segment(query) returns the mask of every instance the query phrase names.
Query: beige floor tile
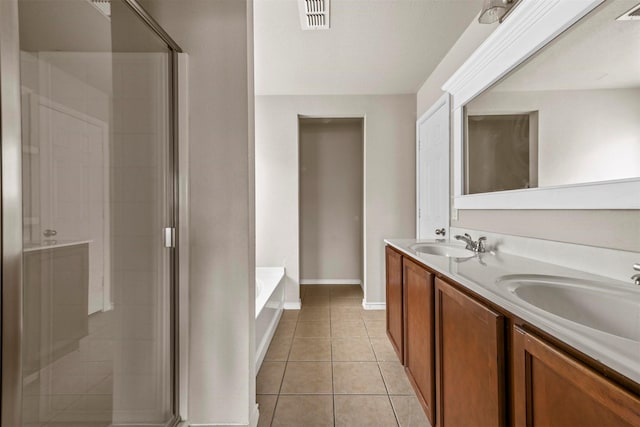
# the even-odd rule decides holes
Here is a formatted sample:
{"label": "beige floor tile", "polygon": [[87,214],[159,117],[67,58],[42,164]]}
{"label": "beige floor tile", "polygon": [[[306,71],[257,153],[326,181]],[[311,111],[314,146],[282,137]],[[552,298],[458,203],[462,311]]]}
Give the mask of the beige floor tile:
{"label": "beige floor tile", "polygon": [[330,337],[330,323],[328,319],[323,321],[307,321],[305,322],[299,321],[296,328],[295,337]]}
{"label": "beige floor tile", "polygon": [[351,337],[347,338],[332,338],[332,359],[335,361],[375,361],[375,357],[369,339],[365,337]]}
{"label": "beige floor tile", "polygon": [[297,321],[298,319],[299,311],[301,310],[283,310],[283,313],[281,317],[280,322],[293,321]]}
{"label": "beige floor tile", "polygon": [[281,392],[283,394],[332,394],[332,371],[331,362],[288,362],[284,376]]}
{"label": "beige floor tile", "polygon": [[330,307],[330,297],[322,295],[313,295],[311,296],[306,296],[302,300],[302,308],[309,307],[318,307],[316,306],[325,307]]}
{"label": "beige floor tile", "polygon": [[386,321],[370,320],[365,320],[365,324],[368,333],[370,337],[386,337]]}
{"label": "beige floor tile", "polygon": [[400,362],[379,362],[381,372],[389,394],[392,395],[415,395],[406,374],[404,368]]}
{"label": "beige floor tile", "polygon": [[303,302],[303,307],[300,313],[298,318],[299,322],[314,321],[328,321],[330,317],[330,311],[329,306],[305,306]]}
{"label": "beige floor tile", "polygon": [[385,321],[386,323],[386,311],[384,310],[364,310],[362,314],[363,319],[368,320],[372,320]]}
{"label": "beige floor tile", "polygon": [[278,397],[277,395],[257,395],[256,399],[259,406],[259,414],[258,427],[267,427],[271,426],[273,415]]}
{"label": "beige floor tile", "polygon": [[305,296],[308,285],[300,285],[299,292],[300,292],[300,296],[301,300]]}
{"label": "beige floor tile", "polygon": [[363,297],[363,291],[361,285],[341,285],[332,287],[331,292],[331,297],[343,297],[360,298],[360,301]]}
{"label": "beige floor tile", "polygon": [[293,342],[289,359],[291,361],[331,361],[331,343],[330,338],[295,338]]}
{"label": "beige floor tile", "polygon": [[334,394],[387,394],[377,363],[373,362],[334,362],[333,367],[334,389]]}
{"label": "beige floor tile", "polygon": [[335,397],[335,427],[390,427],[397,426],[397,424],[388,396],[337,395]]}
{"label": "beige floor tile", "polygon": [[431,427],[431,426],[418,400],[415,396],[391,396],[392,405],[400,425],[400,427]]}
{"label": "beige floor tile", "polygon": [[285,321],[281,320],[279,323],[274,335],[274,339],[284,338],[289,337],[289,338],[293,337],[296,328],[297,322],[295,321]]}
{"label": "beige floor tile", "polygon": [[306,285],[305,288],[305,292],[304,296],[306,297],[319,296],[330,296],[331,292],[331,288],[330,286],[322,285]]}
{"label": "beige floor tile", "polygon": [[331,320],[357,320],[362,319],[362,312],[364,311],[360,306],[359,308],[353,307],[337,307],[331,306]]}
{"label": "beige floor tile", "polygon": [[272,426],[277,427],[305,427],[309,426],[318,427],[331,427],[334,425],[333,402],[332,396],[328,395],[283,395],[279,397],[274,414]]}
{"label": "beige floor tile", "polygon": [[358,308],[362,307],[362,298],[340,297],[331,297],[331,306],[336,308],[341,307],[345,307]]}
{"label": "beige floor tile", "polygon": [[278,394],[280,390],[280,385],[281,385],[286,363],[284,362],[276,362],[264,361],[256,379],[256,394]]}
{"label": "beige floor tile", "polygon": [[387,337],[372,337],[370,339],[377,361],[392,361],[399,362],[399,359],[392,345]]}
{"label": "beige floor tile", "polygon": [[331,337],[367,337],[368,335],[364,323],[361,319],[353,320],[336,319],[331,321]]}
{"label": "beige floor tile", "polygon": [[289,337],[283,337],[285,338],[272,339],[271,343],[266,353],[264,360],[267,361],[287,361],[293,338]]}

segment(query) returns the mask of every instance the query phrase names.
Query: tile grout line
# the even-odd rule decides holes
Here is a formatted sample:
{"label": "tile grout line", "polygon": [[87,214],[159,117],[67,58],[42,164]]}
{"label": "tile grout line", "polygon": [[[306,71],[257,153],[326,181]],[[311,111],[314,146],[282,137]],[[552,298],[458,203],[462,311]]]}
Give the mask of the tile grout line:
{"label": "tile grout line", "polygon": [[[276,401],[274,404],[273,412],[270,424],[270,427],[272,427],[275,419],[275,415],[281,392],[284,381],[284,378],[288,364],[293,345],[293,341],[295,337],[295,333],[298,325],[299,317],[300,314],[298,310],[298,314],[296,317],[295,325],[293,329],[293,333],[291,339],[285,362],[285,365],[280,383],[280,387],[276,396]],[[281,318],[279,322],[283,320],[281,320]]]}
{"label": "tile grout line", "polygon": [[[380,364],[381,361],[378,358],[376,354],[376,359],[378,368],[384,384],[387,396],[387,398],[392,409],[393,414],[397,424],[397,426],[400,426],[400,421],[398,417],[398,415],[391,399],[391,397],[389,389],[387,385],[387,382],[382,372],[382,368]],[[371,337],[369,337],[370,344],[373,346],[371,342]],[[375,350],[374,353],[375,355]]]}
{"label": "tile grout line", "polygon": [[333,340],[332,317],[332,306],[333,308],[332,302],[333,298],[330,292],[329,301],[329,319],[330,351],[331,370],[332,380],[332,393],[333,415],[333,426],[336,427],[336,399],[334,379],[334,373],[333,350]]}

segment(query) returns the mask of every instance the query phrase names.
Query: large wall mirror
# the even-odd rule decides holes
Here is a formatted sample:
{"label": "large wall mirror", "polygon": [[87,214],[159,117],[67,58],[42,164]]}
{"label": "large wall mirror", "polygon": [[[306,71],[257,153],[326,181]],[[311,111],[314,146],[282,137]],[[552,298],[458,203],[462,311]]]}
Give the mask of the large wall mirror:
{"label": "large wall mirror", "polygon": [[445,86],[454,96],[454,142],[455,208],[466,209],[640,209],[640,53],[640,0],[554,2],[543,0],[523,0],[511,17],[502,24]]}

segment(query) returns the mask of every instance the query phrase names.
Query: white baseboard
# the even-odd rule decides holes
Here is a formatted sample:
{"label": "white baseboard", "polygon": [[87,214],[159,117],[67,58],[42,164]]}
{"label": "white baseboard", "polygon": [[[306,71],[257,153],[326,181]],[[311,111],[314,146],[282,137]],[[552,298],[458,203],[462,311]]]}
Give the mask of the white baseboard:
{"label": "white baseboard", "polygon": [[257,423],[257,421],[255,425],[249,424],[238,424],[240,423],[234,424],[188,424],[190,423],[185,424],[185,426],[194,427],[253,427],[258,424]]}
{"label": "white baseboard", "polygon": [[301,308],[301,300],[296,301],[298,302],[285,302],[284,305],[284,309],[287,310],[300,310]]}
{"label": "white baseboard", "polygon": [[260,405],[256,404],[252,413],[251,416],[249,424],[250,427],[257,427],[259,418],[259,406]]}
{"label": "white baseboard", "polygon": [[254,410],[250,416],[249,424],[191,424],[187,421],[183,421],[178,424],[178,427],[241,427],[239,426],[246,427],[257,427],[259,418],[259,407],[256,403]]}
{"label": "white baseboard", "polygon": [[359,279],[305,279],[300,281],[300,285],[361,285],[362,281]]}
{"label": "white baseboard", "polygon": [[385,310],[386,308],[386,303],[382,302],[383,303],[367,303],[363,298],[362,305],[365,310]]}

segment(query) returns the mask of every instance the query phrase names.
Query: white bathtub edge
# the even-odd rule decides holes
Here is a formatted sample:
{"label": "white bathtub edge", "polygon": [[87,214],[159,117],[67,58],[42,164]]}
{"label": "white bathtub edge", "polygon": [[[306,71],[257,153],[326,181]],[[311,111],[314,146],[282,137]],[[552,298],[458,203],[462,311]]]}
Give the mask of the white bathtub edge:
{"label": "white bathtub edge", "polygon": [[256,361],[256,373],[259,371],[262,364],[266,355],[266,353],[275,333],[278,324],[282,316],[283,310],[281,309],[272,319],[267,330],[266,334],[263,338],[257,350]]}
{"label": "white bathtub edge", "polygon": [[284,267],[260,267],[256,269],[256,276],[260,278],[263,282],[262,295],[258,295],[256,299],[255,339],[256,357],[256,372],[258,372],[262,364],[283,312],[284,308],[285,275],[286,273]]}

